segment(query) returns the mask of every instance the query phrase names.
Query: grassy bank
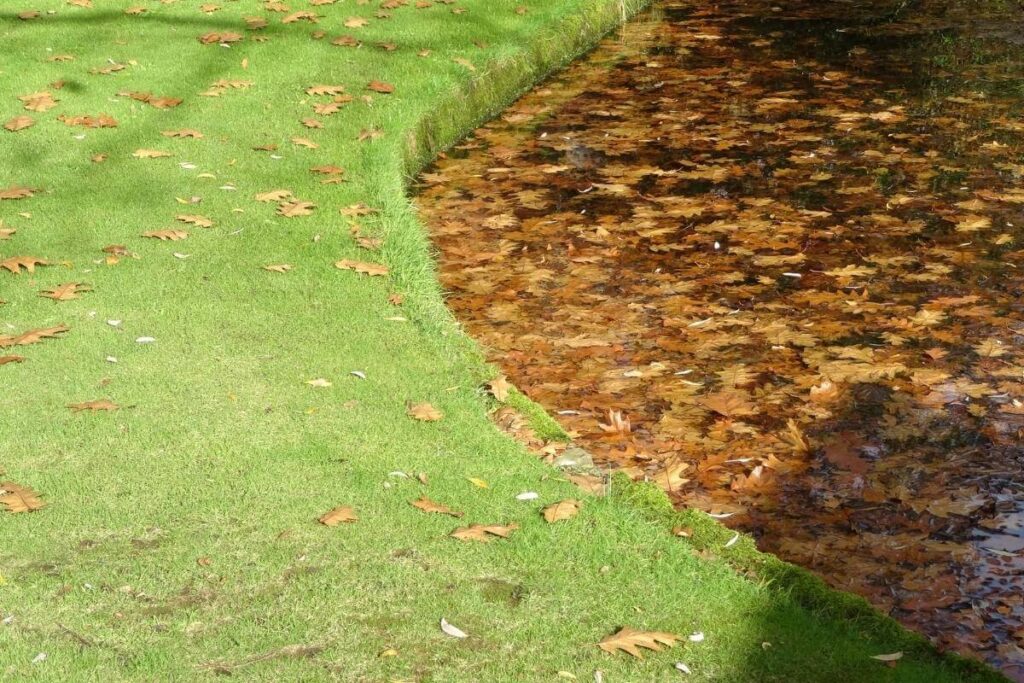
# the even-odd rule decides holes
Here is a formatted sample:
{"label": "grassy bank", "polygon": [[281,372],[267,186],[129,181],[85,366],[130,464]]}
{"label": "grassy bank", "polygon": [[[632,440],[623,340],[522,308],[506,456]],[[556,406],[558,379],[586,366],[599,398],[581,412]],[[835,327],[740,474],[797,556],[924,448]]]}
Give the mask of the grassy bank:
{"label": "grassy bank", "polygon": [[[0,137],[0,259],[31,257],[0,272],[0,355],[23,358],[0,366],[1,478],[38,491],[46,507],[26,514],[0,513],[0,669],[4,680],[202,680],[233,672],[246,680],[445,681],[591,680],[598,669],[607,681],[679,680],[674,662],[686,662],[693,680],[959,680],[984,676],[958,661],[936,657],[925,645],[867,610],[853,620],[838,596],[769,573],[745,540],[730,546],[710,521],[693,542],[670,534],[673,519],[649,490],[618,485],[610,498],[589,498],[495,429],[487,419],[486,368],[444,309],[425,236],[404,195],[407,173],[535,78],[592,41],[620,17],[620,3],[603,0],[416,2],[277,6],[247,0],[203,8],[197,3],[16,1],[0,12],[0,119],[12,125]],[[623,626],[679,634],[685,643],[641,660],[602,652],[595,643]],[[475,523],[518,526],[509,537],[484,543],[451,538],[453,529]],[[541,508],[570,497],[584,501],[577,517],[549,524]],[[328,527],[316,520],[338,506],[352,507],[358,521]],[[426,513],[409,504],[424,495],[463,516]],[[75,282],[88,290],[64,301],[38,295]],[[469,635],[454,639],[438,627],[443,617]],[[408,409],[422,402],[438,409],[441,419],[421,421],[430,411]],[[117,410],[69,409],[101,399]],[[871,657],[905,650],[893,667]],[[24,333],[63,326],[48,337]]]}

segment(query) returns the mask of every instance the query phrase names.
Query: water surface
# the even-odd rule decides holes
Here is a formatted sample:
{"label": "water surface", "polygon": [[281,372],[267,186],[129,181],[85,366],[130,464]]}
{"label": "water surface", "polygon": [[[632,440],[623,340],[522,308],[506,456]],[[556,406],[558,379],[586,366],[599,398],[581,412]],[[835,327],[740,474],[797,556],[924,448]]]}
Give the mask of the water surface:
{"label": "water surface", "polygon": [[516,385],[556,416],[600,461],[661,483],[679,503],[726,516],[724,523],[753,532],[762,548],[811,569],[839,588],[855,591],[944,647],[978,655],[1024,681],[1024,264],[1024,14],[1015,2],[849,2],[736,0],[716,3],[663,2],[602,44],[595,53],[520,100],[426,174],[418,203],[437,243],[451,307]]}

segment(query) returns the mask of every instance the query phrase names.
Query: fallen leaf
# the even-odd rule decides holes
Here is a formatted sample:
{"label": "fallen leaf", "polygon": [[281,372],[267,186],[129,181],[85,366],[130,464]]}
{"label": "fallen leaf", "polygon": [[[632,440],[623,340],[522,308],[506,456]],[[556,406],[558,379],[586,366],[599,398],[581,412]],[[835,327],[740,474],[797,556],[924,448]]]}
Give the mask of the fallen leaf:
{"label": "fallen leaf", "polygon": [[14,274],[20,274],[22,268],[32,274],[35,270],[36,266],[46,266],[51,264],[44,259],[28,256],[17,256],[8,258],[0,262],[0,267],[9,271]]}
{"label": "fallen leaf", "polygon": [[113,411],[117,410],[121,407],[107,399],[100,399],[78,403],[68,404],[68,408],[75,412],[90,411],[88,412],[109,411]]}
{"label": "fallen leaf", "polygon": [[342,523],[352,523],[358,521],[358,518],[351,507],[343,506],[332,509],[317,519],[322,524],[330,527],[337,526]]}
{"label": "fallen leaf", "polygon": [[429,403],[423,402],[410,405],[407,410],[407,414],[417,420],[422,421],[437,421],[443,419],[443,413]]}
{"label": "fallen leaf", "polygon": [[11,363],[20,363],[26,361],[25,357],[16,355],[5,355],[0,357],[0,366],[2,366]]}
{"label": "fallen leaf", "polygon": [[53,289],[40,292],[40,296],[52,299],[56,301],[65,301],[79,298],[82,293],[91,291],[91,288],[80,283],[71,282],[62,284]]}
{"label": "fallen leaf", "polygon": [[11,132],[17,132],[33,126],[35,123],[34,119],[26,115],[20,115],[8,120],[4,125],[5,129]]}
{"label": "fallen leaf", "polygon": [[291,270],[292,266],[288,264],[268,264],[261,267],[265,270],[273,272],[281,273],[285,273]]}
{"label": "fallen leaf", "polygon": [[613,634],[608,636],[598,643],[598,647],[606,652],[613,654],[617,651],[622,651],[640,659],[644,658],[639,648],[643,648],[655,651],[661,651],[659,644],[672,647],[680,640],[679,636],[665,632],[657,632],[641,631],[626,627]]}
{"label": "fallen leaf", "polygon": [[166,230],[149,231],[141,234],[144,237],[158,239],[164,241],[177,241],[185,239],[189,236],[186,231],[174,229],[164,229]]}
{"label": "fallen leaf", "polygon": [[27,487],[9,481],[0,483],[0,504],[4,505],[11,514],[36,511],[47,505],[39,497],[38,493]]}
{"label": "fallen leaf", "polygon": [[488,383],[488,389],[495,399],[501,402],[505,402],[508,396],[509,391],[512,385],[507,380],[505,376],[501,376]]}
{"label": "fallen leaf", "polygon": [[424,496],[419,499],[410,503],[413,506],[425,512],[441,514],[447,515],[458,518],[463,516],[462,512],[455,511],[445,505],[435,502]]}
{"label": "fallen leaf", "polygon": [[64,325],[59,325],[53,327],[30,330],[19,335],[11,336],[0,335],[0,348],[11,346],[35,344],[45,339],[55,338],[69,331],[68,327]]}
{"label": "fallen leaf", "polygon": [[295,217],[308,216],[312,214],[316,206],[312,202],[304,201],[292,201],[290,202],[282,202],[277,209],[277,214],[286,217]]}
{"label": "fallen leaf", "polygon": [[158,150],[140,148],[133,152],[131,156],[138,159],[146,159],[163,158],[173,156],[169,152]]}
{"label": "fallen leaf", "polygon": [[901,650],[893,653],[876,655],[870,657],[873,659],[884,662],[894,662],[900,660],[904,654]]}
{"label": "fallen leaf", "polygon": [[353,270],[356,272],[373,276],[384,276],[388,275],[389,271],[388,267],[380,264],[356,261],[347,259],[342,259],[334,264],[337,269]]}
{"label": "fallen leaf", "polygon": [[174,218],[181,222],[203,228],[211,228],[214,224],[212,220],[202,215],[178,215]]}
{"label": "fallen leaf", "polygon": [[548,506],[543,509],[543,516],[548,523],[571,519],[577,515],[580,509],[580,502],[574,499],[566,499]]}
{"label": "fallen leaf", "polygon": [[460,540],[467,541],[488,542],[492,540],[496,537],[503,538],[508,538],[511,533],[519,527],[515,523],[507,525],[490,525],[474,524],[467,527],[458,528],[451,532],[450,536]]}
{"label": "fallen leaf", "polygon": [[443,617],[440,622],[440,629],[446,634],[454,638],[463,639],[468,637],[468,635],[460,629],[452,625]]}

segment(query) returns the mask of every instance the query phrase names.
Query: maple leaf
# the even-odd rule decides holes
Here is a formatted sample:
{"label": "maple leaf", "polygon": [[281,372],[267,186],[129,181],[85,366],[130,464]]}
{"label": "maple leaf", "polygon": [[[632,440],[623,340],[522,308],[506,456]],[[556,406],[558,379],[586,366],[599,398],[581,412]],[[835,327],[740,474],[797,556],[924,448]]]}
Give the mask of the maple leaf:
{"label": "maple leaf", "polygon": [[352,507],[340,506],[329,511],[317,519],[321,524],[331,527],[337,526],[343,523],[353,523],[359,520]]}
{"label": "maple leaf", "polygon": [[334,263],[335,267],[339,269],[352,270],[356,272],[372,276],[388,276],[389,270],[386,266],[379,264],[343,259]]}
{"label": "maple leaf", "polygon": [[62,284],[55,288],[40,292],[40,296],[52,299],[56,301],[65,301],[80,298],[81,294],[91,291],[91,288],[80,283],[73,282]]}
{"label": "maple leaf", "polygon": [[492,540],[496,537],[501,538],[508,538],[512,532],[518,528],[518,524],[512,523],[507,525],[492,525],[474,524],[467,527],[458,528],[451,532],[450,536],[460,540],[467,541],[488,542]]}
{"label": "maple leaf", "polygon": [[409,502],[411,505],[425,512],[448,515],[454,517],[459,518],[463,516],[462,512],[455,511],[444,505],[431,500],[424,496],[417,500]]}
{"label": "maple leaf", "polygon": [[147,159],[164,158],[172,156],[171,153],[159,150],[141,148],[133,152],[131,156],[138,159]]}
{"label": "maple leaf", "polygon": [[175,217],[177,221],[203,228],[211,228],[214,224],[212,220],[202,215],[186,215],[182,214]]}
{"label": "maple leaf", "polygon": [[565,499],[544,508],[542,513],[546,522],[551,523],[571,519],[577,515],[580,509],[580,502],[575,499]]}
{"label": "maple leaf", "polygon": [[68,404],[68,408],[74,412],[91,411],[89,412],[110,411],[116,411],[121,407],[107,399],[101,399],[77,403]]}
{"label": "maple leaf", "polygon": [[672,647],[682,638],[672,633],[652,631],[640,631],[628,627],[624,627],[617,632],[604,638],[598,643],[598,647],[606,652],[613,654],[618,651],[622,651],[642,660],[642,653],[639,648],[643,648],[655,651],[661,651],[660,645]]}
{"label": "maple leaf", "polygon": [[45,502],[40,499],[38,493],[27,487],[9,481],[0,483],[0,504],[4,505],[11,514],[36,511],[45,506]]}
{"label": "maple leaf", "polygon": [[316,207],[312,202],[302,201],[293,201],[289,202],[282,202],[277,209],[277,214],[286,217],[298,217],[311,215]]}
{"label": "maple leaf", "polygon": [[5,129],[11,132],[21,131],[34,125],[35,121],[31,117],[24,115],[17,116],[7,121],[4,125]]}
{"label": "maple leaf", "polygon": [[144,237],[158,239],[164,241],[176,241],[186,239],[188,236],[188,232],[182,230],[172,229],[166,229],[162,230],[150,231],[141,234]]}
{"label": "maple leaf", "polygon": [[708,409],[726,417],[747,416],[757,414],[757,408],[748,401],[746,395],[733,391],[722,391],[705,397],[700,402]]}
{"label": "maple leaf", "polygon": [[417,420],[422,421],[437,421],[443,419],[443,413],[434,407],[430,403],[423,402],[408,405],[407,414]]}

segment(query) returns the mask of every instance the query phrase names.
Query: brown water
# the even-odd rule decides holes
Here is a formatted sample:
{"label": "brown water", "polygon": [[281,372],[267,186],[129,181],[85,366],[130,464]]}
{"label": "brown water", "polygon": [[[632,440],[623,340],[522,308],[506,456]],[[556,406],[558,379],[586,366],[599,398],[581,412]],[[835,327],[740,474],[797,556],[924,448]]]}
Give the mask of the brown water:
{"label": "brown water", "polygon": [[815,571],[839,588],[855,591],[944,647],[975,654],[1024,681],[1024,35],[1024,10],[1009,1],[848,2],[735,0],[721,3],[664,2],[604,42],[593,55],[526,96],[425,175],[419,205],[435,237],[452,308],[514,383],[551,412],[601,461],[662,483],[680,504],[701,508],[755,534],[761,547]]}

